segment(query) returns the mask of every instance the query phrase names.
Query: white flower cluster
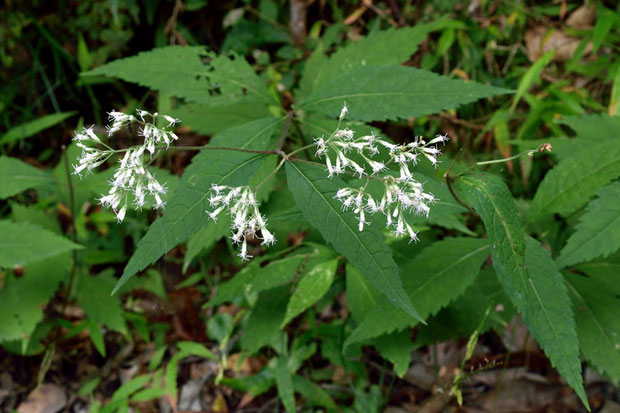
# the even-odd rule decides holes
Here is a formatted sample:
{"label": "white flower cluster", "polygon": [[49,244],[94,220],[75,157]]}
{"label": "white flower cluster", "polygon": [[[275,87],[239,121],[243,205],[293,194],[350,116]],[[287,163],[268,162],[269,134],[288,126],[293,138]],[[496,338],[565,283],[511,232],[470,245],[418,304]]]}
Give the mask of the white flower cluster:
{"label": "white flower cluster", "polygon": [[[102,205],[113,209],[119,222],[123,221],[127,211],[130,195],[133,195],[133,203],[136,209],[141,209],[146,203],[146,195],[150,194],[155,202],[154,209],[164,209],[165,203],[161,198],[167,191],[146,168],[147,162],[163,144],[168,148],[171,141],[179,139],[172,129],[179,120],[165,115],[154,114],[141,110],[137,110],[137,116],[116,111],[109,112],[109,119],[110,123],[106,128],[109,136],[132,124],[141,125],[140,135],[144,137],[144,141],[142,145],[120,150],[114,150],[99,138],[94,132],[92,127],[83,129],[75,135],[73,139],[82,150],[77,165],[74,165],[74,174],[80,176],[83,171],[91,172],[115,154],[125,152],[110,184],[109,194],[99,198]],[[166,127],[160,128],[155,125],[156,119],[161,116],[169,122]],[[152,121],[148,123],[145,117],[149,117]],[[150,156],[146,156],[144,152],[149,152]]]}
{"label": "white flower cluster", "polygon": [[205,211],[212,220],[216,221],[217,217],[222,211],[227,210],[232,219],[232,230],[233,234],[232,239],[235,244],[241,244],[241,252],[237,255],[243,260],[249,260],[252,256],[248,254],[247,239],[248,236],[256,237],[259,229],[263,240],[261,244],[269,246],[275,243],[276,239],[267,228],[266,220],[259,211],[259,205],[256,200],[253,190],[248,186],[233,187],[220,185],[212,185],[212,194],[209,200],[212,207],[216,209],[212,211]]}
{"label": "white flower cluster", "polygon": [[[345,210],[352,208],[354,213],[358,215],[360,232],[369,223],[366,219],[366,213],[372,214],[380,212],[386,216],[388,228],[392,228],[395,235],[400,236],[407,234],[413,240],[417,240],[417,235],[405,218],[404,212],[428,215],[430,211],[429,204],[435,200],[434,195],[423,192],[423,185],[414,179],[409,166],[415,166],[420,155],[428,159],[433,165],[437,165],[437,158],[441,153],[436,145],[447,141],[448,137],[440,134],[428,142],[418,135],[413,142],[402,145],[393,144],[372,134],[355,139],[354,132],[346,128],[340,130],[340,123],[335,131],[326,139],[322,137],[314,140],[317,148],[316,156],[325,158],[329,178],[348,171],[360,177],[367,175],[366,169],[368,165],[371,177],[384,171],[383,176],[377,176],[384,183],[384,194],[378,202],[364,188],[357,189],[346,187],[339,190],[334,198],[341,201]],[[388,150],[388,160],[370,159],[380,153],[379,146]],[[398,165],[400,174],[397,178],[388,173],[391,163]],[[345,103],[340,115],[341,122],[348,110]],[[354,151],[359,155],[357,162],[347,154]],[[333,152],[333,159],[329,158]]]}

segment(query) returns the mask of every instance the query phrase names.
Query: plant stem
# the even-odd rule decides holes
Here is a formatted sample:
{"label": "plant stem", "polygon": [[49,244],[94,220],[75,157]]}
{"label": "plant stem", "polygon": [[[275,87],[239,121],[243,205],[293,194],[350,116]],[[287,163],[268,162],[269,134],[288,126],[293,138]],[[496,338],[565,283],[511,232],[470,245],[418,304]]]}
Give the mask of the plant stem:
{"label": "plant stem", "polygon": [[293,117],[294,113],[293,111],[289,111],[287,114],[286,121],[281,135],[279,139],[275,151],[280,152],[282,148],[285,139],[287,135],[290,124]]}
{"label": "plant stem", "polygon": [[454,178],[450,176],[448,172],[447,171],[444,175],[449,191],[455,200],[456,201],[463,206],[471,213],[475,214],[475,212],[471,206],[470,206],[459,198],[453,188],[452,183],[454,179]]}
{"label": "plant stem", "polygon": [[293,151],[287,154],[288,159],[289,158],[295,154],[296,154],[309,148],[315,146],[314,144],[310,144],[305,146],[304,146]]}
{"label": "plant stem", "polygon": [[286,161],[287,159],[286,155],[285,157],[284,155],[282,159],[279,163],[275,169],[271,172],[254,188],[254,193],[258,192],[259,188],[261,187],[279,171]]}
{"label": "plant stem", "polygon": [[173,149],[178,150],[187,150],[191,151],[196,150],[196,151],[205,150],[224,150],[242,152],[248,153],[267,154],[279,154],[281,151],[271,150],[255,150],[239,148],[232,147],[214,146],[174,146]]}
{"label": "plant stem", "polygon": [[476,165],[484,165],[489,164],[502,163],[510,161],[518,158],[524,155],[533,156],[533,154],[537,152],[537,150],[533,149],[532,149],[520,153],[516,155],[512,156],[508,158],[498,159],[486,161],[478,162],[476,162]]}
{"label": "plant stem", "polygon": [[[63,145],[63,153],[65,169],[69,194],[69,201],[70,205],[72,226],[71,231],[71,238],[74,243],[76,243],[75,218],[76,211],[75,210],[75,201],[74,188],[73,188],[68,158],[66,150],[66,146]],[[63,307],[66,307],[75,277],[77,257],[77,250],[72,250],[72,256],[73,260],[70,275],[70,277],[65,289],[65,302]]]}

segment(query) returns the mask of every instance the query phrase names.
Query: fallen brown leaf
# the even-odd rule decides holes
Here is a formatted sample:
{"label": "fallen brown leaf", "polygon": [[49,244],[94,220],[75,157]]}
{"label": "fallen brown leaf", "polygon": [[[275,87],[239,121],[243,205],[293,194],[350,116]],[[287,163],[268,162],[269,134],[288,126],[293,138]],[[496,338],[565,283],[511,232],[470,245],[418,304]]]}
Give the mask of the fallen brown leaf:
{"label": "fallen brown leaf", "polygon": [[67,397],[63,388],[55,384],[42,384],[33,390],[23,402],[19,406],[17,410],[20,413],[54,413],[64,408],[67,402]]}

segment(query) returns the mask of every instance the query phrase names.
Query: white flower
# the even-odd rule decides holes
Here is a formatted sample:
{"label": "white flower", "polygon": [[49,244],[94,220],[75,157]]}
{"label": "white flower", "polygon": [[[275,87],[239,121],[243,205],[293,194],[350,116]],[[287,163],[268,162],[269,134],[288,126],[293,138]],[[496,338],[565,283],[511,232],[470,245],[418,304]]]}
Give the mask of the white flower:
{"label": "white flower", "polygon": [[136,111],[140,117],[143,122],[145,121],[144,116],[150,115],[150,113],[146,111],[140,109],[136,109]]}
{"label": "white flower", "polygon": [[367,163],[371,166],[373,172],[372,173],[373,175],[383,171],[387,169],[384,163],[383,162],[379,162],[368,159],[366,159]]}
{"label": "white flower", "polygon": [[[151,156],[155,154],[158,143],[165,143],[167,147],[172,141],[177,140],[178,136],[168,129],[180,121],[171,117],[162,115],[169,123],[167,128],[159,128],[153,123],[147,123],[144,118],[150,116],[153,122],[159,116],[137,108],[137,113],[143,124],[140,134],[145,138],[144,144],[126,149],[112,178],[108,194],[99,199],[101,205],[114,211],[119,222],[123,221],[127,212],[129,198],[133,195],[133,204],[137,210],[145,206],[147,193],[154,198],[154,209],[163,209],[167,203],[161,197],[166,193],[166,189],[146,168],[144,153],[148,152]],[[115,151],[102,141],[95,133],[92,126],[76,133],[73,139],[82,151],[77,163],[74,167],[74,174],[80,175],[84,171],[90,172],[101,165],[113,155],[122,151]],[[141,122],[133,115],[113,110],[107,114],[110,122],[107,128],[109,135],[118,131],[135,122]]]}
{"label": "white flower", "polygon": [[178,119],[174,118],[167,115],[163,115],[164,118],[169,122],[168,127],[172,127],[176,125],[176,124],[182,122]]}
{"label": "white flower", "polygon": [[241,244],[241,252],[238,256],[247,261],[251,256],[247,254],[247,236],[255,237],[259,231],[262,239],[261,244],[267,246],[274,244],[276,240],[274,236],[267,228],[266,220],[261,214],[259,210],[259,205],[251,188],[247,186],[237,187],[232,187],[221,185],[212,185],[212,189],[213,193],[210,197],[209,201],[212,207],[217,208],[212,211],[205,211],[214,222],[219,214],[226,210],[232,219],[232,239],[234,244]]}
{"label": "white flower", "polygon": [[116,213],[117,219],[117,220],[119,223],[123,221],[126,214],[127,209],[127,205],[126,204]]}
{"label": "white flower", "polygon": [[250,258],[252,258],[252,255],[247,254],[247,241],[244,237],[241,248],[241,252],[238,255],[242,260],[249,261]]}
{"label": "white flower", "polygon": [[114,133],[122,129],[131,123],[136,121],[136,118],[132,115],[125,114],[125,113],[113,110],[110,112],[108,112],[108,119],[112,124],[107,126],[108,134],[110,137]]}
{"label": "white flower", "polygon": [[[382,179],[384,186],[384,193],[379,202],[362,189],[340,188],[334,197],[342,203],[343,210],[353,209],[359,222],[358,228],[361,232],[368,223],[366,219],[366,212],[370,214],[381,212],[386,216],[387,225],[397,236],[408,235],[412,241],[417,240],[417,235],[408,222],[405,213],[419,214],[428,216],[430,211],[429,204],[435,201],[434,195],[423,192],[423,185],[414,179],[410,167],[415,166],[421,154],[434,165],[438,165],[437,157],[442,153],[435,145],[449,141],[446,135],[438,135],[427,143],[422,136],[417,136],[410,142],[398,145],[381,138],[372,133],[356,139],[354,131],[347,128],[340,129],[340,122],[336,130],[326,139],[322,137],[314,140],[317,149],[316,157],[324,156],[329,178],[345,172],[362,177],[365,173],[365,162],[373,172],[367,179]],[[398,165],[400,175],[397,177],[383,172],[390,170],[390,164]],[[387,149],[387,159],[370,159],[380,154],[379,147]],[[348,112],[348,108],[345,103],[341,111],[339,121],[342,121]],[[346,154],[356,151],[364,161],[361,163],[357,157],[353,159]],[[331,158],[326,153],[334,154]]]}
{"label": "white flower", "polygon": [[348,113],[348,109],[346,103],[347,102],[345,102],[342,109],[341,110],[340,117],[339,115],[339,120],[343,120],[347,113]]}

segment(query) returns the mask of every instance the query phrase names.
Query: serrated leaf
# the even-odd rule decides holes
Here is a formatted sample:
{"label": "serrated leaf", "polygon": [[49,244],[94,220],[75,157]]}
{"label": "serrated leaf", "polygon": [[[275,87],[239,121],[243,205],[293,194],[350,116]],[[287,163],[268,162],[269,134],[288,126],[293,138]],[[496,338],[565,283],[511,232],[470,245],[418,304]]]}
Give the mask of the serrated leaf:
{"label": "serrated leaf", "polygon": [[620,145],[612,141],[607,141],[588,146],[576,153],[571,157],[564,159],[548,172],[540,184],[532,202],[528,216],[528,222],[534,222],[545,215],[554,213],[567,214],[572,213],[588,201],[590,197],[610,181],[620,176]]}
{"label": "serrated leaf", "polygon": [[285,315],[289,294],[289,286],[283,286],[261,292],[259,295],[255,305],[246,321],[241,340],[241,348],[246,351],[252,354],[259,350],[265,346],[270,346],[280,352],[283,339],[280,327]]}
{"label": "serrated leaf", "polygon": [[620,274],[620,252],[618,252],[609,257],[577,265],[575,269],[583,272],[599,283],[605,286],[605,288],[609,293],[620,296],[620,283],[618,283],[618,274]]}
{"label": "serrated leaf", "polygon": [[[204,150],[192,159],[192,163],[185,171],[179,186],[170,199],[162,218],[154,222],[139,243],[114,290],[115,291],[137,272],[154,262],[171,249],[209,223],[204,211],[210,208],[208,200],[212,184],[223,185],[246,185],[252,176],[258,169],[265,156],[261,154],[227,151]],[[214,146],[224,143],[229,146],[251,149],[265,149],[273,132],[280,121],[276,119],[261,119],[236,128],[228,129],[212,139],[209,145]]]}
{"label": "serrated leaf", "polygon": [[348,118],[366,121],[382,120],[394,120],[430,114],[457,107],[462,104],[473,102],[481,98],[512,92],[511,91],[486,85],[454,79],[416,68],[392,65],[376,65],[359,67],[341,75],[317,89],[300,104],[301,109],[315,111],[336,117],[340,112],[345,101],[349,109]]}
{"label": "serrated leaf", "polygon": [[499,177],[487,173],[479,176],[465,176],[460,178],[456,186],[463,191],[465,201],[471,204],[481,217],[485,225],[492,248],[491,250],[494,268],[505,291],[522,316],[532,335],[540,344],[552,363],[567,380],[584,404],[589,406],[582,383],[578,346],[571,306],[563,280],[550,256],[536,240],[524,236],[518,213],[508,189]]}
{"label": "serrated leaf", "polygon": [[[527,311],[515,304],[522,313],[525,322],[534,337],[541,345],[552,363],[575,391],[585,406],[589,408],[581,374],[581,364],[579,358],[579,348],[571,303],[561,275],[555,268],[555,264],[548,253],[539,242],[527,236],[525,262],[529,276],[526,296]],[[513,283],[510,288],[518,287]]]}
{"label": "serrated leaf", "polygon": [[0,137],[0,144],[6,144],[30,137],[63,121],[77,113],[75,110],[71,112],[64,112],[51,114],[40,117],[33,120],[13,127]]}
{"label": "serrated leaf", "polygon": [[58,234],[62,233],[60,225],[56,216],[49,215],[43,210],[34,205],[26,206],[21,204],[10,202],[12,219],[17,222],[27,222],[31,224],[37,225],[54,233]]}
{"label": "serrated leaf", "polygon": [[278,395],[287,412],[290,413],[296,411],[292,377],[288,367],[288,360],[284,357],[279,357],[276,362],[275,373],[276,383]]}
{"label": "serrated leaf", "polygon": [[[441,241],[437,241],[417,255],[410,263],[402,267],[404,288],[410,299],[424,318],[434,314],[462,293],[475,279],[482,263],[489,253],[489,246],[487,240],[470,238],[447,238]],[[415,325],[416,321],[400,310],[393,310],[387,307],[384,300],[379,300],[374,308],[370,310],[358,326],[347,339],[346,345],[376,337]]]}
{"label": "serrated leaf", "polygon": [[300,280],[291,297],[288,304],[285,318],[281,326],[282,328],[294,318],[310,307],[325,295],[333,282],[335,277],[335,273],[338,263],[338,259],[334,259],[314,265]]}
{"label": "serrated leaf", "polygon": [[113,77],[138,84],[174,96],[182,97],[190,101],[208,104],[230,104],[239,100],[256,99],[266,102],[275,102],[263,83],[243,57],[233,54],[218,56],[200,46],[171,46],[159,48],[130,57],[117,60],[84,73],[85,76],[104,76]]}
{"label": "serrated leaf", "polygon": [[606,114],[588,114],[580,116],[569,116],[561,118],[559,122],[568,126],[574,130],[577,136],[574,140],[580,140],[590,144],[596,143],[602,140],[614,139],[618,137],[620,128],[620,116],[610,116]]}
{"label": "serrated leaf", "polygon": [[184,257],[183,267],[182,271],[185,273],[194,259],[202,252],[211,248],[226,232],[230,226],[230,219],[223,216],[214,223],[210,223],[188,238],[187,247]]}
{"label": "serrated leaf", "polygon": [[620,248],[620,182],[616,182],[603,187],[597,194],[598,198],[590,202],[575,231],[567,241],[566,245],[562,250],[556,262],[560,268],[591,260],[600,256],[606,257]]}
{"label": "serrated leaf", "polygon": [[52,176],[45,171],[40,170],[15,158],[0,156],[0,199],[4,199],[20,193],[28,189],[50,184],[54,182]]}
{"label": "serrated leaf", "polygon": [[325,58],[322,49],[318,49],[306,62],[306,66],[300,82],[300,88],[296,94],[298,100],[302,100],[318,87],[337,76],[359,66],[379,64],[399,64],[405,61],[418,50],[419,45],[434,28],[434,24],[419,24],[413,27],[395,28],[374,32],[356,41],[339,48],[329,58]]}
{"label": "serrated leaf", "polygon": [[309,258],[304,254],[295,254],[271,261],[267,266],[261,266],[262,260],[250,264],[228,281],[218,287],[217,295],[205,305],[209,307],[232,301],[249,293],[258,293],[262,291],[289,283],[299,271],[301,266]]}
{"label": "serrated leaf", "polygon": [[113,270],[108,270],[94,276],[85,273],[79,274],[77,286],[77,301],[90,319],[122,334],[127,334],[127,329],[125,319],[123,315],[123,308],[118,296],[112,296],[110,293],[116,281],[113,275]]}
{"label": "serrated leaf", "polygon": [[334,197],[338,189],[346,185],[338,178],[328,179],[323,168],[312,165],[292,162],[286,162],[286,171],[289,188],[293,195],[297,204],[308,221],[319,230],[327,242],[331,243],[338,252],[342,254],[361,271],[362,275],[367,279],[383,294],[387,297],[392,304],[404,310],[413,317],[422,321],[402,287],[398,272],[398,268],[392,257],[391,251],[385,243],[384,237],[377,228],[370,226],[363,232],[358,231],[358,225],[351,211],[343,212],[341,207]]}
{"label": "serrated leaf", "polygon": [[259,119],[269,117],[270,113],[265,102],[259,101],[244,101],[226,105],[221,105],[211,106],[193,103],[187,104],[181,104],[172,110],[171,115],[182,120],[182,124],[199,133],[204,134],[215,134],[230,128],[237,126]]}
{"label": "serrated leaf", "polygon": [[618,317],[618,310],[620,302],[617,296],[612,295],[606,287],[595,280],[570,273],[565,273],[566,282],[575,311],[575,321],[581,350],[586,360],[602,373],[606,375],[617,385],[620,380],[620,317]]}
{"label": "serrated leaf", "polygon": [[469,336],[478,329],[485,316],[486,311],[491,307],[491,311],[479,332],[483,333],[492,328],[502,328],[506,326],[516,312],[504,292],[492,268],[488,267],[481,271],[474,283],[469,286],[466,291],[435,316],[429,319],[428,326],[419,326],[414,344],[415,349],[431,344]]}
{"label": "serrated leaf", "polygon": [[66,239],[38,226],[23,222],[17,223],[5,220],[0,220],[0,234],[2,234],[0,241],[0,268],[11,268],[15,266],[22,266],[28,263],[41,260],[75,249],[83,248]]}
{"label": "serrated leaf", "polygon": [[376,306],[380,298],[380,294],[361,274],[358,269],[351,264],[347,262],[346,267],[346,292],[347,306],[352,317],[358,325],[362,321],[366,314]]}
{"label": "serrated leaf", "polygon": [[404,330],[399,332],[383,335],[374,339],[372,343],[383,358],[393,363],[396,374],[402,378],[408,369],[411,361],[411,353],[413,350],[414,345],[411,339],[411,334],[410,330]]}
{"label": "serrated leaf", "polygon": [[2,314],[2,322],[0,322],[0,342],[12,340],[24,340],[26,344],[43,316],[43,310],[49,300],[54,294],[60,283],[68,273],[71,263],[70,254],[61,254],[51,258],[28,264],[25,268],[24,274],[19,278],[5,279],[0,291],[0,314]]}

